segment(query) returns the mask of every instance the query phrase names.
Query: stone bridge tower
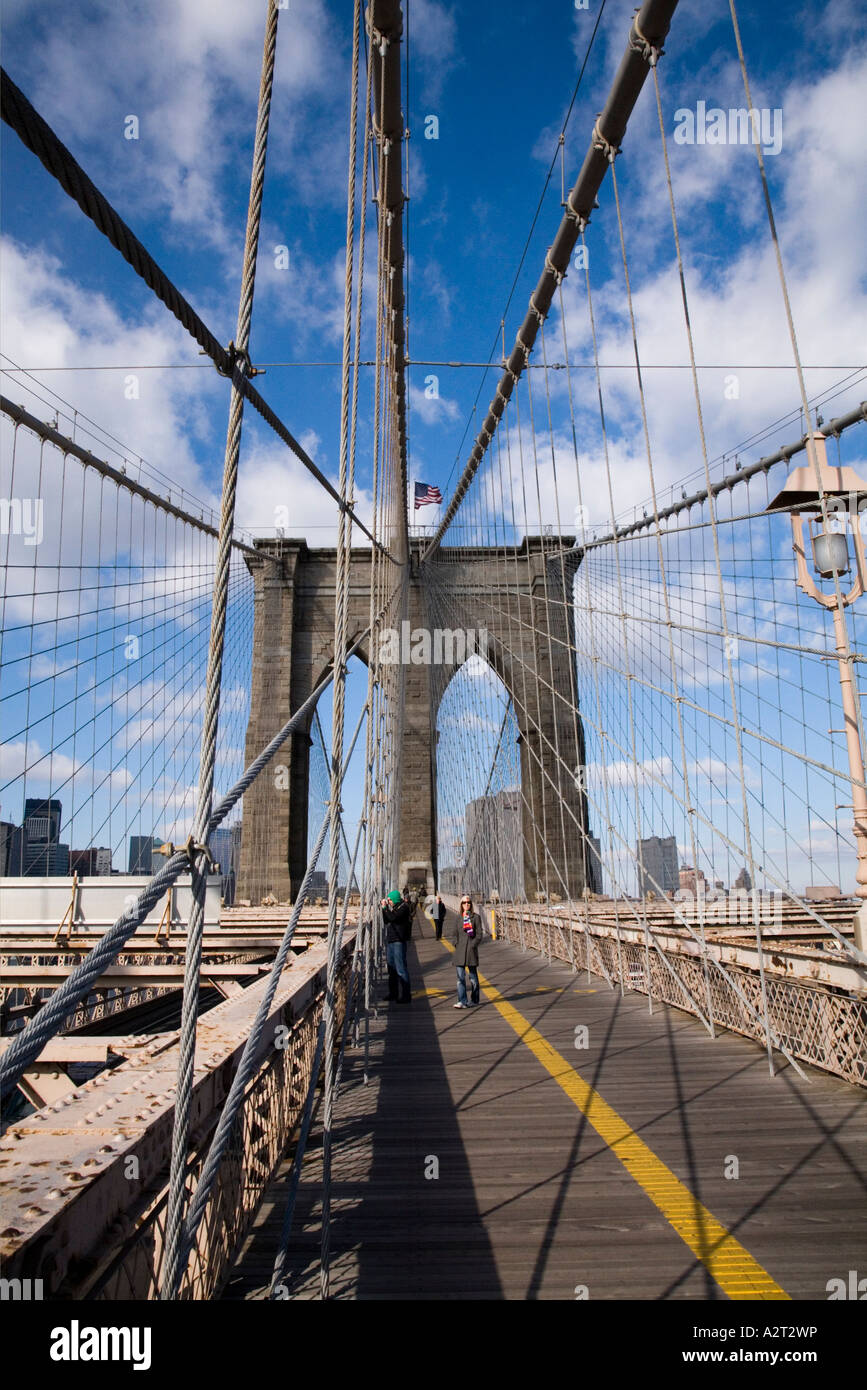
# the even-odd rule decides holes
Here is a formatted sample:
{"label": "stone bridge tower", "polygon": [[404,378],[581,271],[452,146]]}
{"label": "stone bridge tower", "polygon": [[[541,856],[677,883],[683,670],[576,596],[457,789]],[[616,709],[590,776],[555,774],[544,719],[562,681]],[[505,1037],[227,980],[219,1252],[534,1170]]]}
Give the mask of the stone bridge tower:
{"label": "stone bridge tower", "polygon": [[[529,900],[540,890],[578,898],[593,878],[580,828],[589,826],[582,780],[584,741],[577,700],[571,598],[577,556],[568,537],[528,537],[519,548],[442,549],[433,564],[419,565],[420,543],[412,542],[406,618],[411,630],[449,627],[487,633],[485,655],[511,696],[520,734],[525,890]],[[258,541],[256,548],[280,561],[247,559],[255,584],[251,705],[246,744],[248,763],[319,684],[332,658],[336,551],[309,548],[303,539]],[[268,891],[283,901],[295,898],[307,861],[309,770],[312,711],[304,727],[291,736],[268,770],[245,795],[237,897],[257,900]],[[433,664],[406,664],[399,839],[399,881],[436,887],[436,752],[433,739],[440,699],[465,657],[446,643]],[[371,551],[358,548],[351,551],[347,630],[350,644],[368,627]],[[447,582],[448,608],[438,601],[438,590]],[[357,655],[369,661],[369,649],[363,642]]]}

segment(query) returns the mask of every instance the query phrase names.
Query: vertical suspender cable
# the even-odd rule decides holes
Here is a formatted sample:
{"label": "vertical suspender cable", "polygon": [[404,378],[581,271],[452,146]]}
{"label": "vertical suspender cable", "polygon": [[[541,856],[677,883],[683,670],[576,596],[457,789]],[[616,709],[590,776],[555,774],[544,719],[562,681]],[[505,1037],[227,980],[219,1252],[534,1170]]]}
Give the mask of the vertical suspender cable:
{"label": "vertical suspender cable", "polygon": [[[334,669],[331,766],[328,953],[325,1006],[324,1104],[323,1111],[323,1177],[320,1286],[322,1300],[329,1297],[330,1251],[330,1181],[335,1072],[334,1058],[337,954],[337,895],[339,872],[340,828],[346,666],[342,656]],[[355,217],[355,203],[361,2],[355,0],[354,15],[346,239],[346,255],[341,405],[339,493],[343,501],[347,498],[350,425],[350,373]],[[351,531],[347,531],[345,511],[341,510],[338,517],[335,603],[334,652],[344,653],[346,645],[348,572]]]}
{"label": "vertical suspender cable", "polygon": [[767,992],[759,908],[753,840],[751,833],[741,723],[734,677],[727,604],[723,579],[715,504],[711,489],[710,468],[696,364],[694,345],[679,232],[659,90],[657,66],[654,61],[652,66],[671,215],[686,336],[688,346],[697,420],[706,485],[708,490],[708,510],[718,588],[726,673],[732,717],[742,801],[742,811],[745,845],[752,885],[752,903],[767,1057],[770,1074],[774,1074],[772,1046],[773,1042],[768,1010]]}
{"label": "vertical suspender cable", "polygon": [[[230,409],[224,465],[221,514],[214,587],[197,807],[192,838],[193,846],[205,846],[211,814],[231,549],[243,411],[245,378],[250,374],[249,346],[276,45],[278,10],[276,0],[268,0],[268,6],[249,202]],[[183,1274],[182,1230],[186,1192],[185,1178],[191,1107],[208,857],[205,849],[191,847],[192,901],[188,930],[181,1031],[166,1230],[166,1250],[161,1293],[163,1300],[177,1298]]]}

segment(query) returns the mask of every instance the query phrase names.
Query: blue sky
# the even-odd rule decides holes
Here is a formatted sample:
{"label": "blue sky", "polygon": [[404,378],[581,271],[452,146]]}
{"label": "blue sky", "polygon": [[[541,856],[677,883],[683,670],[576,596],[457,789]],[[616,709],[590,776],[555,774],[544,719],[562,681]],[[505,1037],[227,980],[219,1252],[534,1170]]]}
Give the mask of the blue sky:
{"label": "blue sky", "polygon": [[[36,4],[6,5],[3,63],[222,339],[233,337],[261,45],[262,7],[194,4]],[[487,361],[598,8],[577,11],[565,0],[533,7],[507,3],[492,9],[409,0],[409,351],[412,358]],[[208,500],[219,486],[226,390],[164,310],[4,126],[4,229],[13,302],[7,301],[4,351],[25,366],[190,364],[195,370],[143,372],[138,401],[124,400],[121,373],[53,372],[50,385],[123,439],[127,446]],[[783,110],[784,150],[767,159],[806,363],[857,365],[864,276],[851,235],[863,190],[856,123],[849,118],[864,72],[865,48],[850,48],[855,10],[838,0],[833,6],[744,5],[740,17],[757,104]],[[281,23],[252,353],[255,362],[335,360],[340,352],[350,8],[293,0]],[[660,71],[701,361],[791,363],[751,148],[673,146],[674,110],[696,104],[743,105],[726,3],[718,1],[677,11]],[[640,100],[619,167],[645,361],[685,361],[679,305],[671,294],[671,239],[650,85]],[[441,369],[439,402],[424,401],[424,367],[410,372],[411,473],[446,488],[482,376],[476,369]],[[255,420],[247,420],[239,521],[256,528],[272,527],[276,482],[306,536],[331,522],[331,508]],[[273,369],[259,383],[270,401],[332,476],[337,469],[337,369]],[[573,181],[629,30],[632,6],[609,0],[568,130],[566,178]],[[708,411],[713,454],[733,446],[798,403],[792,373],[748,374],[736,409]],[[602,322],[602,359],[625,363],[620,279],[609,181],[588,235]],[[510,344],[560,216],[559,171],[549,187],[506,324]],[[622,387],[623,506],[630,497],[634,406],[629,373]],[[651,406],[662,418],[688,385],[682,372],[654,376]],[[669,477],[680,478],[694,459],[675,443]],[[290,268],[278,271],[268,248],[289,246]],[[834,382],[834,370],[807,377],[810,394]],[[424,140],[425,115],[439,117],[439,140]],[[124,140],[126,115],[139,117],[139,140]],[[833,198],[815,198],[816,185],[837,188]],[[494,381],[490,374],[480,399],[487,405]],[[360,486],[371,486],[362,458]]]}
{"label": "blue sky", "polygon": [[[3,64],[224,343],[234,334],[265,6],[228,2],[43,4],[6,0]],[[533,6],[408,0],[409,357],[484,362],[490,355],[600,4],[550,0]],[[5,125],[2,129],[4,353],[143,460],[205,503],[217,503],[225,432],[227,388],[167,313]],[[713,465],[777,421],[776,433],[740,451],[744,462],[801,434],[797,385],[753,151],[748,147],[674,144],[677,109],[745,105],[726,2],[680,5],[659,67],[699,363],[717,365],[701,373],[705,422]],[[738,11],[756,105],[782,111],[782,149],[766,158],[809,395],[833,395],[825,416],[848,410],[865,392],[851,374],[863,359],[867,298],[862,255],[865,182],[861,129],[867,53],[854,3],[821,5],[741,4]],[[253,363],[337,361],[341,337],[351,6],[292,0],[281,19],[252,348]],[[639,100],[618,167],[658,479],[662,494],[700,466],[652,87]],[[609,178],[587,235],[608,407],[617,513],[642,505],[649,491],[628,331]],[[416,366],[409,369],[410,476],[450,491],[474,433],[473,402],[488,406],[494,372]],[[238,522],[256,533],[273,531],[275,506],[290,506],[289,533],[326,545],[334,536],[334,505],[249,411],[244,424]],[[339,369],[270,367],[256,384],[332,479],[338,467]],[[572,184],[625,44],[634,5],[608,0],[565,138],[565,178]],[[604,524],[602,462],[591,373],[574,372],[585,498],[591,499],[591,523]],[[560,217],[560,167],[550,182],[506,318],[509,347]],[[570,354],[575,363],[590,361],[582,273],[563,286]],[[552,375],[555,449],[571,456],[565,382]],[[371,478],[363,437],[358,463],[359,512],[368,514]],[[550,467],[539,467],[542,521],[554,521]],[[29,382],[4,374],[4,391],[36,410]],[[865,450],[855,431],[843,441],[844,461],[863,465]],[[362,424],[371,417],[370,372],[362,382]],[[439,400],[424,399],[425,376],[439,375]],[[562,356],[559,318],[549,328],[552,356]],[[274,247],[289,246],[289,269],[275,267]],[[138,116],[139,139],[123,138],[127,116]],[[439,119],[439,140],[423,138],[428,115]],[[731,370],[740,378],[736,400],[723,394]],[[130,372],[138,377],[138,399],[124,393]]]}

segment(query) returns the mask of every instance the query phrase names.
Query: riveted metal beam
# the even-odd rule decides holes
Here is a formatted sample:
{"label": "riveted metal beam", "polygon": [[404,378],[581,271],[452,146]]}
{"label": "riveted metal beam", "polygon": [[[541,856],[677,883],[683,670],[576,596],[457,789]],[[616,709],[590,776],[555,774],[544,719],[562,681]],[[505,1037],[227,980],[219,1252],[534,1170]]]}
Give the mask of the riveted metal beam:
{"label": "riveted metal beam", "polygon": [[[0,1248],[5,1277],[43,1277],[48,1298],[84,1287],[98,1262],[136,1229],[136,1214],[150,1207],[167,1180],[178,1058],[178,1034],[124,1039],[125,1062],[104,1072],[11,1127],[0,1141]],[[267,982],[261,979],[201,1017],[194,1078],[192,1124],[194,1136],[208,1136],[226,1096]],[[278,1045],[276,1029],[307,1017],[324,987],[327,958],[326,944],[317,944],[302,956],[293,958],[281,977],[260,1045],[260,1065],[267,1067]],[[344,961],[351,956],[355,933],[347,931],[343,949]]]}

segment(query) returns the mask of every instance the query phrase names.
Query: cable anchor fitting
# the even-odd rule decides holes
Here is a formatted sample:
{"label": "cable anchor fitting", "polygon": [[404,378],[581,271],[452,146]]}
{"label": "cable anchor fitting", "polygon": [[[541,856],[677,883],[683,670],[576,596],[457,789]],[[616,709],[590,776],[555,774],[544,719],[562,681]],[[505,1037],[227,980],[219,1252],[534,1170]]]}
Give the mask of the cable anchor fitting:
{"label": "cable anchor fitting", "polygon": [[617,147],[611,144],[602,133],[599,126],[599,120],[598,117],[593,129],[592,140],[594,148],[600,150],[610,164],[613,164],[615,158],[621,151],[620,147]]}
{"label": "cable anchor fitting", "polygon": [[565,272],[558,269],[553,263],[550,257],[550,247],[545,253],[545,267],[554,278],[557,286],[561,284],[563,280]]}
{"label": "cable anchor fitting", "polygon": [[204,854],[209,867],[213,869],[217,868],[210,849],[207,844],[195,842],[192,832],[184,844],[163,843],[155,852],[170,859],[177,853],[184,853],[189,860],[192,869],[195,865],[196,854]]}
{"label": "cable anchor fitting", "polygon": [[564,215],[567,220],[575,224],[579,235],[583,234],[589,224],[590,219],[574,209],[571,204],[571,192],[565,203],[565,211]]}
{"label": "cable anchor fitting", "polygon": [[228,345],[226,352],[229,360],[227,369],[215,364],[217,372],[227,378],[233,378],[236,368],[240,369],[242,375],[248,379],[264,373],[259,369],[253,367],[248,353],[243,349],[237,348],[233,340]]}
{"label": "cable anchor fitting", "polygon": [[629,46],[631,50],[639,53],[652,69],[657,65],[659,57],[664,54],[664,48],[653,44],[643,34],[638,23],[638,17],[639,11],[636,11],[629,39]]}

